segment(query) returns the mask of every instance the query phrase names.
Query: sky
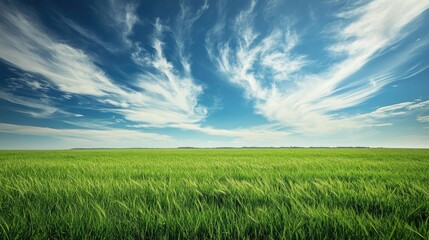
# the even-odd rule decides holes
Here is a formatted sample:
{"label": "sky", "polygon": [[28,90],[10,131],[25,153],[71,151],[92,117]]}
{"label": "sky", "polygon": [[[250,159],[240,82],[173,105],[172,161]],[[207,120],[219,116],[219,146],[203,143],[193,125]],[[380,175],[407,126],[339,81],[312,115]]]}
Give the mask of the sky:
{"label": "sky", "polygon": [[342,1],[328,0],[300,1],[284,0],[190,1],[108,0],[104,1],[64,0],[12,1],[0,0],[0,149],[31,149],[169,147],[226,147],[353,146],[429,148],[429,30],[429,0],[404,0]]}

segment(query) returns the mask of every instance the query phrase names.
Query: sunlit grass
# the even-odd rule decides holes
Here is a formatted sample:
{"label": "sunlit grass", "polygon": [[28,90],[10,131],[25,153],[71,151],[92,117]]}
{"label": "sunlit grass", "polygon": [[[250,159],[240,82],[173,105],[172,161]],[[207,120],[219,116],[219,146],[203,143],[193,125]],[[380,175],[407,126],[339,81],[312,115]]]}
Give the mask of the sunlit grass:
{"label": "sunlit grass", "polygon": [[0,238],[20,239],[29,238],[81,238],[114,239],[132,238],[231,239],[281,238],[290,239],[429,239],[428,219],[429,207],[429,150],[371,149],[283,149],[167,150],[104,150],[36,151],[0,151]]}

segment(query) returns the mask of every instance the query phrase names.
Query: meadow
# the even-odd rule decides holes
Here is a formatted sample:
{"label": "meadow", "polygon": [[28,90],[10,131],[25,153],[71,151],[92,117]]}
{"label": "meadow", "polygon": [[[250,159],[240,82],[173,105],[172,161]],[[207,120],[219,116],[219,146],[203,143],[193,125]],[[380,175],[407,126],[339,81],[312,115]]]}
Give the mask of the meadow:
{"label": "meadow", "polygon": [[268,239],[429,239],[429,150],[405,149],[125,149],[121,150],[5,151],[0,151],[0,239]]}

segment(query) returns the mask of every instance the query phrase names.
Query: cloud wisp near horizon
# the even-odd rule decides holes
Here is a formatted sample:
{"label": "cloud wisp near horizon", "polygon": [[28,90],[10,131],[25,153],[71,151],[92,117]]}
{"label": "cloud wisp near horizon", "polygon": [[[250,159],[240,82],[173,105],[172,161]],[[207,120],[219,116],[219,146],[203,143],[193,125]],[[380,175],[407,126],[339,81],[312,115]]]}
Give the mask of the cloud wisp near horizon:
{"label": "cloud wisp near horizon", "polygon": [[0,38],[1,81],[0,97],[2,116],[0,120],[0,148],[140,147],[215,146],[336,146],[341,145],[399,147],[429,147],[429,94],[428,90],[429,62],[426,57],[429,52],[429,36],[426,31],[429,1],[389,1],[385,0],[357,1],[351,4],[328,1],[306,1],[302,4],[286,1],[273,0],[232,3],[225,1],[182,1],[171,5],[167,12],[160,3],[140,1],[77,2],[78,10],[64,3],[48,1],[34,6],[18,1],[0,0]]}

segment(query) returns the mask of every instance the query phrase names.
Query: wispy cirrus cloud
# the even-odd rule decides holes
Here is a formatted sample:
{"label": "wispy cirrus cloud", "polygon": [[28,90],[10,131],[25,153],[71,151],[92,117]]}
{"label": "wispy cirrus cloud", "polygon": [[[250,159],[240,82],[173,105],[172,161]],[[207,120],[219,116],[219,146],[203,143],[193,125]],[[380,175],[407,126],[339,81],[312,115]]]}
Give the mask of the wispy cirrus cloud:
{"label": "wispy cirrus cloud", "polygon": [[275,82],[290,81],[294,78],[293,74],[299,72],[301,68],[307,64],[305,56],[293,54],[292,51],[299,42],[299,37],[297,33],[293,31],[292,26],[286,26],[286,29],[276,28],[271,31],[267,36],[262,36],[254,30],[253,25],[256,1],[252,1],[249,8],[239,13],[234,20],[232,26],[233,35],[231,40],[223,42],[222,32],[226,26],[226,19],[222,17],[212,30],[208,34],[206,38],[206,46],[210,57],[217,65],[220,72],[227,76],[229,81],[242,87],[246,92],[246,96],[250,98],[265,99],[269,94],[269,88],[284,84]]}
{"label": "wispy cirrus cloud", "polygon": [[54,105],[49,99],[36,99],[28,97],[16,96],[10,93],[0,90],[0,99],[7,101],[14,104],[25,106],[25,109],[20,108],[15,110],[15,111],[28,114],[34,117],[39,118],[45,118],[52,115],[56,113],[69,115],[71,114],[67,113],[56,107]]}
{"label": "wispy cirrus cloud", "polygon": [[228,30],[224,15],[220,15],[217,25],[208,33],[206,40],[207,52],[218,69],[229,82],[241,87],[245,91],[245,96],[253,102],[256,112],[262,115],[270,121],[293,127],[302,132],[328,132],[333,130],[344,129],[360,125],[353,117],[340,115],[338,111],[358,105],[375,95],[387,84],[398,79],[403,79],[419,73],[428,66],[412,66],[413,70],[398,72],[396,69],[409,62],[425,44],[417,44],[406,49],[394,59],[377,71],[359,77],[353,76],[364,66],[407,35],[408,26],[429,7],[429,1],[394,1],[376,0],[368,3],[364,2],[357,4],[353,10],[345,10],[337,15],[342,24],[336,24],[337,28],[333,31],[334,41],[327,49],[339,59],[327,69],[316,74],[309,74],[304,71],[311,61],[309,56],[297,54],[296,46],[300,44],[300,39],[293,26],[279,27],[264,35],[255,30],[254,22],[256,1],[252,1],[249,7],[235,15],[231,29],[232,37],[227,40],[221,37],[222,32]]}
{"label": "wispy cirrus cloud", "polygon": [[[120,111],[127,119],[133,121],[151,123],[144,120],[149,117],[154,125],[167,125],[177,123],[194,123],[202,121],[206,117],[207,111],[205,107],[198,104],[198,97],[202,94],[203,90],[202,86],[196,84],[191,72],[191,64],[189,60],[188,48],[191,43],[189,37],[190,32],[193,24],[202,14],[208,8],[207,1],[193,14],[183,1],[181,4],[181,10],[176,19],[176,25],[173,30],[162,22],[158,17],[153,25],[154,31],[151,40],[151,52],[137,45],[137,51],[132,54],[133,58],[144,70],[139,74],[134,85],[144,91],[141,96],[142,101],[133,101],[130,108]],[[167,58],[164,51],[165,45],[163,41],[164,35],[171,33],[175,41],[175,52],[179,60],[176,64]],[[141,111],[142,108],[147,110]]]}
{"label": "wispy cirrus cloud", "polygon": [[[389,121],[399,116],[405,116],[415,114],[420,114],[426,112],[429,108],[429,100],[424,101],[418,100],[412,101],[402,102],[390,105],[379,107],[373,111],[368,113],[358,115],[350,117],[350,120],[356,124],[352,127],[358,128],[362,127],[375,126],[389,126],[394,125]],[[416,120],[422,122],[420,118],[418,116]]]}

